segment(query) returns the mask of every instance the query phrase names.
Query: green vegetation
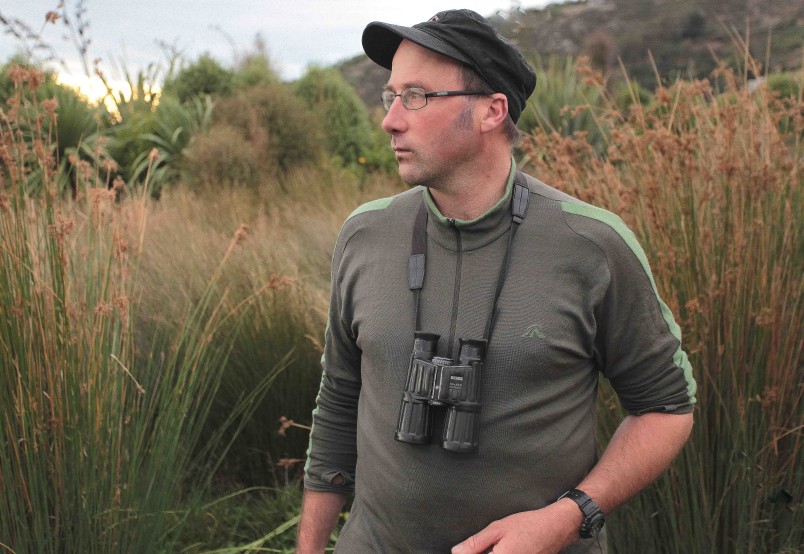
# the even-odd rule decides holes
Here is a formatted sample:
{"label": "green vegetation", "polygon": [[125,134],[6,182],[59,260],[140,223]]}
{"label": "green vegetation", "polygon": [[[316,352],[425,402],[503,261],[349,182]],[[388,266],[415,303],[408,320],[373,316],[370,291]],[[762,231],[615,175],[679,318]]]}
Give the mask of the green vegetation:
{"label": "green vegetation", "polygon": [[[300,501],[299,478],[308,439],[306,429],[319,382],[332,246],[344,218],[360,203],[404,190],[382,132],[354,93],[333,70],[313,68],[295,85],[281,84],[259,46],[230,70],[207,58],[178,71],[160,96],[154,67],[130,79],[131,98],[118,97],[114,117],[32,68],[8,63],[0,74],[0,467],[0,548],[14,552],[291,552]],[[694,435],[670,472],[611,517],[611,552],[795,552],[803,541],[797,488],[803,477],[800,368],[802,351],[801,249],[802,73],[769,74],[765,83],[748,86],[745,76],[762,71],[746,59],[737,73],[722,65],[706,80],[683,80],[651,92],[634,80],[615,85],[583,59],[547,58],[538,62],[539,86],[520,122],[528,132],[518,154],[523,168],[549,184],[621,215],[638,236],[650,259],[659,291],[680,322],[699,386]],[[601,442],[606,441],[622,415],[614,395],[603,383],[598,412]],[[685,11],[687,34],[712,32]]]}
{"label": "green vegetation", "polygon": [[354,91],[337,70],[312,67],[294,86],[295,93],[316,116],[317,120],[322,123],[325,130],[327,150],[335,155],[344,165],[352,165],[365,162],[365,156],[370,146],[372,129],[366,109]]}
{"label": "green vegetation", "polygon": [[181,102],[186,102],[196,97],[204,95],[213,96],[227,96],[232,93],[234,76],[233,72],[225,68],[208,54],[204,54],[195,62],[179,71],[175,77],[169,79],[165,82],[164,89],[165,94],[174,96]]}

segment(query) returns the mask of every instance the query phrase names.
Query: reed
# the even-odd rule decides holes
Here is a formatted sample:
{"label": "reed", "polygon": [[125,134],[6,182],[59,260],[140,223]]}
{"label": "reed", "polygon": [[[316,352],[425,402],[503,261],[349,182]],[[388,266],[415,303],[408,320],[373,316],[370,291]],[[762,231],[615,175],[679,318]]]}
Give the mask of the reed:
{"label": "reed", "polygon": [[[801,503],[793,498],[802,480],[802,323],[801,175],[804,102],[800,96],[782,100],[763,87],[752,90],[742,73],[722,67],[708,80],[678,83],[657,90],[654,101],[646,106],[636,100],[626,112],[611,104],[595,114],[610,131],[606,156],[596,156],[584,133],[566,137],[537,130],[524,146],[531,169],[539,178],[574,195],[619,214],[635,232],[650,259],[659,292],[679,321],[698,385],[695,428],[691,440],[666,476],[614,514],[610,542],[614,552],[793,552],[802,545]],[[622,415],[612,391],[606,389],[599,411],[601,436],[610,436]],[[761,75],[758,67],[749,60],[750,69]]]}
{"label": "reed", "polygon": [[[229,244],[199,301],[186,309],[174,335],[154,335],[146,351],[134,349],[132,322],[139,298],[148,293],[137,284],[141,248],[147,235],[148,196],[120,200],[125,188],[122,181],[108,182],[100,168],[74,159],[79,187],[76,201],[58,197],[59,165],[52,139],[58,105],[51,101],[38,102],[34,93],[43,78],[38,71],[16,67],[9,71],[15,83],[15,95],[7,110],[0,111],[0,154],[2,161],[0,188],[0,548],[9,552],[133,552],[168,549],[182,520],[172,512],[206,480],[204,474],[188,483],[198,465],[217,465],[218,459],[194,455],[231,349],[231,334],[222,332],[225,325],[236,329],[238,316],[212,297],[226,261],[237,248],[237,236]],[[222,423],[221,429],[235,429],[239,417],[246,416],[268,382],[263,379]],[[40,193],[32,194],[32,183]]]}

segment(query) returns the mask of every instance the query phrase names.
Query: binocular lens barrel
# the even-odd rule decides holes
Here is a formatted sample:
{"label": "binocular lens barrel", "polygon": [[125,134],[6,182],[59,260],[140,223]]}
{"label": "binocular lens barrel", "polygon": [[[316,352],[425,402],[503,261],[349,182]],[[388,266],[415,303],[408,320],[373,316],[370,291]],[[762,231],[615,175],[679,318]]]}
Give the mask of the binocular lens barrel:
{"label": "binocular lens barrel", "polygon": [[418,401],[409,399],[407,393],[401,404],[395,438],[397,441],[415,444],[426,444],[430,442],[431,428],[431,420],[430,407],[426,401]]}
{"label": "binocular lens barrel", "polygon": [[452,407],[448,410],[446,419],[444,425],[441,445],[443,449],[459,453],[472,453],[477,451],[479,447],[479,403],[476,409],[469,411],[465,411],[456,407]]}
{"label": "binocular lens barrel", "polygon": [[480,387],[481,373],[487,340],[460,339],[459,364],[455,365],[452,359],[435,356],[440,335],[416,331],[414,335],[414,346],[404,390],[395,436],[397,441],[416,444],[426,444],[430,442],[432,419],[431,409],[447,404],[447,411],[442,434],[441,445],[443,449],[459,453],[471,453],[477,451],[479,444]]}
{"label": "binocular lens barrel", "polygon": [[419,362],[430,362],[435,354],[440,336],[432,333],[415,332],[413,353],[410,363],[400,410],[395,438],[397,441],[415,444],[424,444],[429,443],[431,431],[431,420],[430,407],[427,399],[429,395],[429,384],[432,380],[433,365]]}

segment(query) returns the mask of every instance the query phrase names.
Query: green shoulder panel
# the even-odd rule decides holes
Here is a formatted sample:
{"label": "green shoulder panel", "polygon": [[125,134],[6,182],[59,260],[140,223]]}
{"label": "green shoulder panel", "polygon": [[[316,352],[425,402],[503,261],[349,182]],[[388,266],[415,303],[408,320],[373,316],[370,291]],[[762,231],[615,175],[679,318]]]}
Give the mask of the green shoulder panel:
{"label": "green shoulder panel", "polygon": [[584,203],[563,201],[561,205],[563,211],[569,213],[597,220],[609,226],[622,238],[640,262],[649,280],[660,306],[661,312],[672,334],[679,342],[679,346],[673,357],[673,361],[676,366],[682,368],[687,385],[688,397],[694,400],[697,387],[692,374],[692,368],[687,355],[681,347],[681,330],[670,310],[660,297],[645,253],[634,234],[618,216],[606,210]]}
{"label": "green shoulder panel", "polygon": [[387,197],[374,200],[366,203],[360,206],[351,213],[346,220],[347,221],[352,218],[360,214],[371,211],[382,210],[388,207],[391,203],[393,201],[393,197]]}

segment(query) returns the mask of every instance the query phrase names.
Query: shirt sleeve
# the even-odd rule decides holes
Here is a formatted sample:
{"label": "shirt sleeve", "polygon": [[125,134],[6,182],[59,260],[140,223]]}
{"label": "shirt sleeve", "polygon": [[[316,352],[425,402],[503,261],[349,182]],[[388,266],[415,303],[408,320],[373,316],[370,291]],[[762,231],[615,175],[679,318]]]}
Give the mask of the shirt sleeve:
{"label": "shirt sleeve", "polygon": [[325,351],[321,361],[323,370],[320,387],[313,416],[304,480],[305,488],[315,491],[349,493],[353,491],[357,456],[356,440],[357,407],[361,386],[360,362],[361,352],[352,336],[349,312],[343,308],[340,290],[344,245],[347,241],[342,230],[335,249],[332,266],[331,294],[328,320],[325,336]]}
{"label": "shirt sleeve", "polygon": [[595,309],[596,332],[594,346],[594,355],[603,374],[611,383],[625,409],[634,416],[650,412],[673,413],[689,413],[694,409],[696,386],[689,360],[681,345],[681,332],[670,310],[659,296],[645,253],[633,233],[616,215],[601,209],[583,205],[565,205],[565,211],[581,216],[583,221],[575,220],[573,226],[598,245],[604,256],[609,275],[608,287],[602,299]]}

